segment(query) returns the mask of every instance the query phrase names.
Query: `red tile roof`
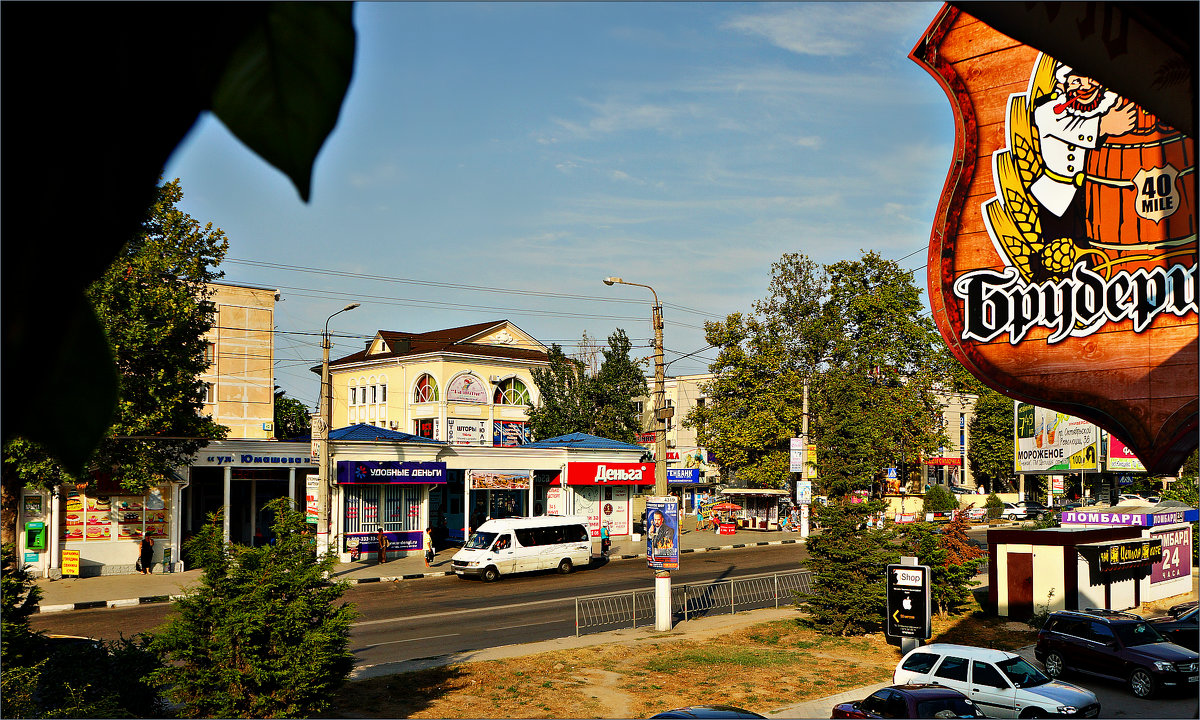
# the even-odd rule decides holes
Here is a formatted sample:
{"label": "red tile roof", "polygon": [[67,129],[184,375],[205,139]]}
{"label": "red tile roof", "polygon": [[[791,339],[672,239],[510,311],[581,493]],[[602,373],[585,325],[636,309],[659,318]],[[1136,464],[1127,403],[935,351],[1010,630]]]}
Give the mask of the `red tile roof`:
{"label": "red tile roof", "polygon": [[[330,361],[331,367],[365,361],[437,353],[455,353],[487,357],[521,360],[533,362],[548,362],[548,354],[542,351],[513,346],[472,343],[467,340],[503,325],[508,321],[500,320],[420,333],[413,333],[380,330],[377,334],[390,349],[368,355],[367,349]],[[319,374],[320,366],[313,369]]]}

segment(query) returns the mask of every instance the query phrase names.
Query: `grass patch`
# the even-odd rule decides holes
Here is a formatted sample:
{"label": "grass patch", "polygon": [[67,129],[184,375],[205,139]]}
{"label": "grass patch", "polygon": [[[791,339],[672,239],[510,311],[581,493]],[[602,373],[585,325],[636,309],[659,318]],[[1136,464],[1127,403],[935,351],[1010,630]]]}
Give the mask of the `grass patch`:
{"label": "grass patch", "polygon": [[646,664],[647,670],[654,672],[670,672],[689,666],[703,665],[708,666],[731,664],[743,667],[761,668],[792,664],[795,660],[794,654],[772,648],[718,648],[700,647],[685,651],[656,656]]}

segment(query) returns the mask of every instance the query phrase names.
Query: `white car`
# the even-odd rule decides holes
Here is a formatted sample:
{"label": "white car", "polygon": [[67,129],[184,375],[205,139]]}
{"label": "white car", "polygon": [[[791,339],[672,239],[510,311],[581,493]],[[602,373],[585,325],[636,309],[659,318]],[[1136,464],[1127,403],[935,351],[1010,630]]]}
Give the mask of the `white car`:
{"label": "white car", "polygon": [[1073,717],[1099,717],[1100,703],[1093,692],[1072,684],[1051,679],[1026,660],[1015,653],[994,649],[948,644],[933,644],[912,650],[903,657],[893,675],[893,684],[925,683],[942,685],[957,690],[975,702],[988,717],[1013,718],[1062,716]]}
{"label": "white car", "polygon": [[1001,518],[1009,520],[1022,520],[1027,518],[1028,512],[1026,509],[1015,504],[1006,502],[1001,513]]}

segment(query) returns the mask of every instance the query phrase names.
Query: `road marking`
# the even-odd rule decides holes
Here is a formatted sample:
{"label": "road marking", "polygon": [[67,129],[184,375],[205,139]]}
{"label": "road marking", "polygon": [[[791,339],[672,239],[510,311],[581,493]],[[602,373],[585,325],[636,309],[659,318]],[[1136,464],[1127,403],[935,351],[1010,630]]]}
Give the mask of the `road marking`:
{"label": "road marking", "polygon": [[546,624],[558,624],[570,622],[569,618],[565,618],[561,620],[530,623],[493,628],[490,630],[503,630],[520,628]]}
{"label": "road marking", "polygon": [[369,646],[371,648],[385,645],[394,644],[406,643],[434,639],[456,636],[460,634],[456,633],[453,633],[451,634],[447,634],[400,640],[375,643]]}

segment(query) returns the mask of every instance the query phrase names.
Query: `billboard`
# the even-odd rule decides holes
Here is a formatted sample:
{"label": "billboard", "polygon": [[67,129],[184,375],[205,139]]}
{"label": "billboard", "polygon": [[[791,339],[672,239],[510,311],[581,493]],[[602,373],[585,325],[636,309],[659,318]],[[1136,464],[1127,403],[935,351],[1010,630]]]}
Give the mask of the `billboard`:
{"label": "billboard", "polygon": [[672,496],[655,496],[647,498],[646,512],[647,566],[652,569],[677,569],[679,565],[679,540],[680,534],[678,504],[678,499]]}
{"label": "billboard", "polygon": [[[941,84],[956,116],[956,147],[934,222],[928,256],[930,304],[937,327],[955,357],[983,382],[1011,397],[1084,418],[1115,434],[1154,472],[1173,472],[1196,444],[1200,359],[1197,352],[1198,303],[1195,141],[1085,73],[997,31],[958,8],[945,5],[909,55]],[[1106,36],[1094,30],[1091,39],[1101,53]]]}
{"label": "billboard", "polygon": [[1105,460],[1106,470],[1110,472],[1128,472],[1145,473],[1146,469],[1135,453],[1116,437],[1109,434]]}
{"label": "billboard", "polygon": [[930,567],[922,565],[911,565],[889,564],[887,568],[887,587],[886,591],[887,609],[885,632],[888,636],[894,637],[928,639],[932,636],[931,623]]}
{"label": "billboard", "polygon": [[1016,402],[1014,406],[1014,472],[1035,474],[1097,470],[1099,430],[1096,426],[1084,420],[1026,403]]}

